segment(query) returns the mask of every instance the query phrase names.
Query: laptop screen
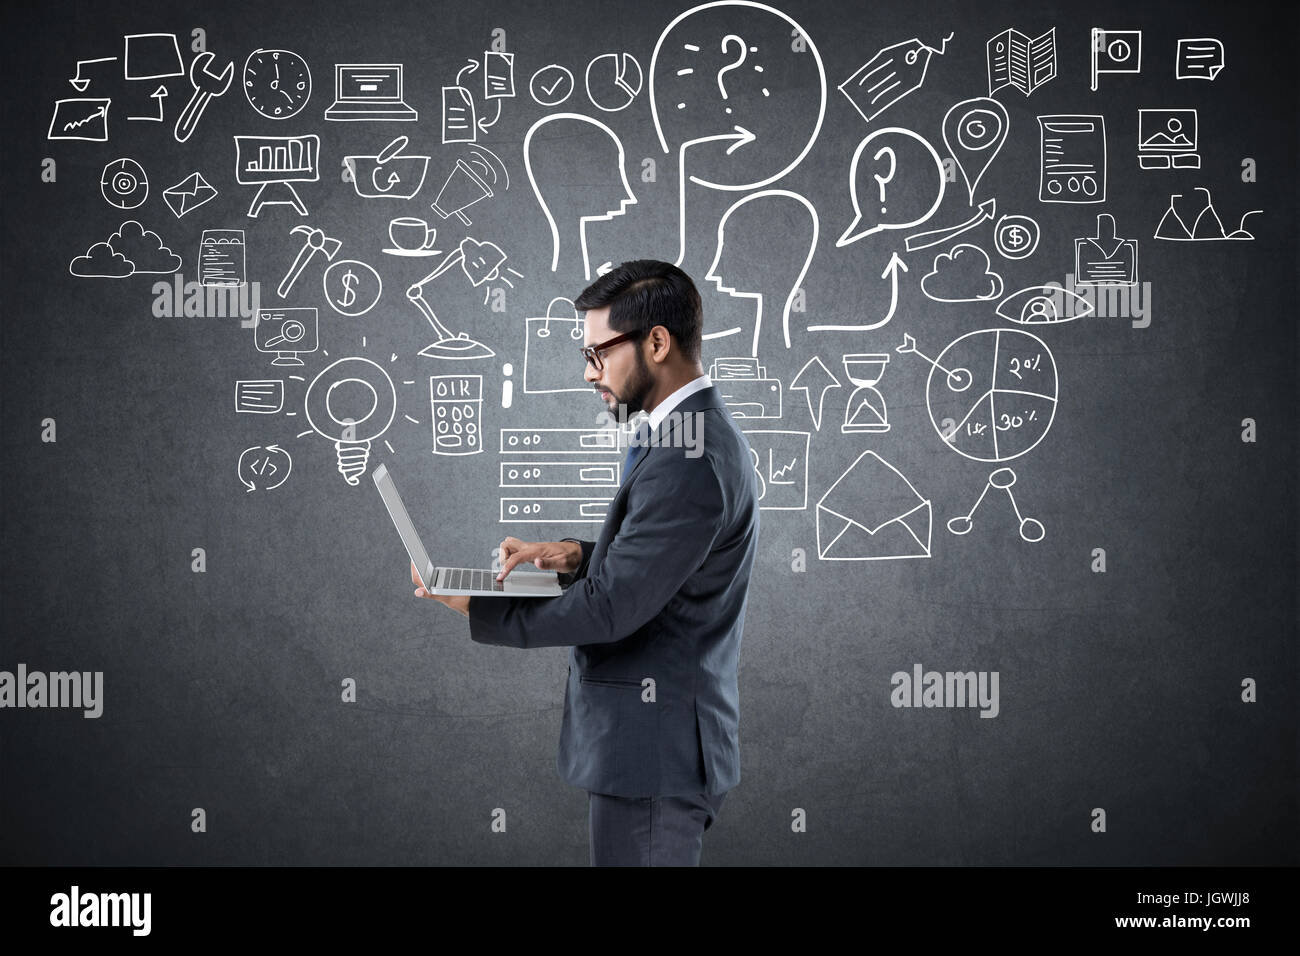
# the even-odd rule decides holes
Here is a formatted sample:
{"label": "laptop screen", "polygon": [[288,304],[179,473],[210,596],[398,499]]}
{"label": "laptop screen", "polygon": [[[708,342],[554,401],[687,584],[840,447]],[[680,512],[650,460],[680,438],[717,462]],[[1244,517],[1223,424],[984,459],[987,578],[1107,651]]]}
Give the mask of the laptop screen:
{"label": "laptop screen", "polygon": [[402,102],[401,65],[341,65],[337,66],[336,85],[336,99],[343,102],[352,101],[383,101]]}

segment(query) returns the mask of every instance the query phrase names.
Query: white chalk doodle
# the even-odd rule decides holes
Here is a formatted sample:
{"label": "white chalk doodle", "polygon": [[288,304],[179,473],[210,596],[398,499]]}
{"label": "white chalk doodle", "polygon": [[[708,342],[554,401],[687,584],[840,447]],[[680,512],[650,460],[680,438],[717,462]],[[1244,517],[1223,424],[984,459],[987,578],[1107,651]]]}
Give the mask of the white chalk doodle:
{"label": "white chalk doodle", "polygon": [[312,92],[312,80],[309,66],[303,57],[293,51],[259,48],[249,54],[243,69],[243,91],[250,106],[261,115],[271,120],[284,120],[297,115],[307,104]]}
{"label": "white chalk doodle", "polygon": [[325,110],[324,118],[329,121],[415,122],[419,113],[404,101],[404,66],[400,64],[335,64],[335,96],[333,104]]}
{"label": "white chalk doodle", "polygon": [[316,352],[319,347],[319,323],[318,310],[312,306],[261,310],[257,312],[254,334],[255,347],[258,351],[275,355],[270,364],[276,366],[302,366],[305,362],[298,356]]}
{"label": "white chalk doodle", "polygon": [[1098,214],[1097,219],[1096,236],[1076,238],[1074,242],[1075,258],[1074,272],[1076,284],[1111,285],[1135,285],[1138,281],[1138,247],[1136,239],[1126,239],[1118,237],[1114,217],[1109,214]]}
{"label": "white chalk doodle", "polygon": [[408,137],[399,135],[375,155],[351,155],[343,157],[352,175],[353,187],[358,196],[369,199],[384,198],[405,200],[414,197],[423,185],[430,157],[422,154],[408,154],[404,152],[409,143]]}
{"label": "white chalk doodle", "polygon": [[766,418],[782,418],[782,386],[780,380],[767,377],[766,369],[751,357],[722,357],[714,360],[709,369],[709,378],[717,389],[730,413],[737,419]]}
{"label": "white chalk doodle", "polygon": [[1251,241],[1256,237],[1245,228],[1246,217],[1253,214],[1262,213],[1262,210],[1249,210],[1242,215],[1237,229],[1228,233],[1213,204],[1210,189],[1203,187],[1195,187],[1190,197],[1180,193],[1171,195],[1169,205],[1162,217],[1154,234],[1155,238],[1174,241],[1209,241],[1224,240]]}
{"label": "white chalk doodle", "polygon": [[1198,114],[1196,109],[1139,109],[1138,154],[1141,169],[1198,169],[1202,166],[1198,151]]}
{"label": "white chalk doodle", "polygon": [[1104,117],[1098,115],[1050,115],[1037,117],[1040,127],[1040,183],[1039,198],[1040,202],[1082,204],[1103,202],[1106,197],[1107,171],[1107,150]]}
{"label": "white chalk doodle", "polygon": [[357,260],[342,260],[327,267],[322,277],[323,293],[329,305],[340,314],[353,317],[366,314],[377,304],[382,292],[382,281],[375,268]]}
{"label": "white chalk doodle", "polygon": [[123,157],[106,164],[101,175],[101,193],[106,201],[111,205],[124,210],[137,208],[147,200],[149,189],[149,183],[144,170],[136,160]]}
{"label": "white chalk doodle", "polygon": [[856,387],[849,397],[840,431],[845,434],[858,433],[881,433],[889,431],[890,427],[885,399],[876,387],[883,375],[890,358],[889,353],[856,353],[843,355],[842,359],[846,376]]}
{"label": "white chalk doodle", "polygon": [[108,113],[112,98],[67,98],[57,100],[47,134],[48,140],[76,140],[92,142],[106,142],[108,138]]}
{"label": "white chalk doodle", "polygon": [[292,459],[288,452],[276,444],[264,446],[255,446],[245,449],[241,454],[237,463],[237,476],[249,494],[257,490],[273,490],[283,485],[290,475],[292,468]]}
{"label": "white chalk doodle", "polygon": [[949,448],[974,461],[1000,462],[1019,457],[1035,447],[1049,432],[1058,402],[1057,370],[1050,348],[1036,336],[1022,330],[982,329],[957,337],[933,360],[920,351],[909,333],[895,351],[901,354],[915,354],[931,365],[926,389],[927,407],[934,430]]}
{"label": "white chalk doodle", "polygon": [[988,254],[978,246],[962,243],[935,257],[931,271],[922,278],[921,289],[926,297],[938,302],[960,302],[981,301],[999,298],[1003,291],[1003,279],[993,270]]}
{"label": "white chalk doodle", "polygon": [[627,52],[613,52],[597,55],[588,64],[585,74],[585,86],[587,95],[593,106],[605,112],[617,112],[625,109],[633,103],[641,91],[643,83],[643,75],[641,67],[635,56]]}
{"label": "white chalk doodle", "polygon": [[447,176],[431,208],[444,220],[454,215],[465,226],[473,225],[465,210],[477,203],[509,189],[510,183],[509,174],[503,162],[495,152],[481,145],[473,145],[464,150]]}
{"label": "white chalk doodle", "polygon": [[434,248],[437,238],[437,229],[429,224],[426,220],[416,217],[397,217],[390,221],[388,230],[391,246],[383,250],[385,254],[407,257],[428,257],[441,254],[441,250]]}
{"label": "white chalk doodle", "polygon": [[975,98],[956,103],[945,115],[942,128],[944,141],[967,185],[969,203],[974,204],[974,195],[980,181],[1006,140],[1009,128],[1009,118],[1005,108],[999,101],[989,98]]}
{"label": "white chalk doodle", "polygon": [[1011,467],[1003,467],[992,472],[972,507],[966,514],[952,518],[947,523],[948,530],[955,535],[964,535],[972,529],[974,515],[991,487],[1006,491],[1019,524],[1018,529],[1021,539],[1030,543],[1041,541],[1045,535],[1045,529],[1042,523],[1036,519],[1023,517],[1011,489],[1018,478]]}
{"label": "white chalk doodle", "polygon": [[175,141],[185,143],[193,133],[211,100],[224,95],[231,85],[234,74],[234,62],[229,60],[220,73],[213,73],[210,67],[216,55],[210,51],[197,53],[190,65],[189,78],[193,91],[189,100],[179,115],[174,131]]}
{"label": "white chalk doodle", "polygon": [[986,46],[989,96],[1008,86],[1016,88],[1027,97],[1057,75],[1057,56],[1055,27],[1034,39],[1012,28],[990,38]]}
{"label": "white chalk doodle", "polygon": [[1020,325],[1037,325],[1058,324],[1087,316],[1094,313],[1095,309],[1084,297],[1057,284],[1027,287],[1011,294],[1001,300],[995,308],[995,313],[1000,317]]}
{"label": "white chalk doodle", "polygon": [[[570,257],[576,244],[581,255],[584,279],[591,280],[587,227],[590,222],[609,220],[625,213],[626,207],[638,202],[627,179],[624,145],[611,128],[599,120],[577,113],[555,113],[543,117],[532,124],[525,135],[523,147],[525,166],[530,186],[547,220],[552,244],[551,271],[558,271],[562,247]],[[573,188],[573,155],[565,151],[579,148],[589,156],[596,156],[602,167],[601,182],[582,182],[577,189]],[[585,142],[575,141],[574,137],[587,137]],[[561,228],[566,232],[562,241]]]}
{"label": "white chalk doodle", "polygon": [[1118,31],[1092,27],[1090,50],[1090,89],[1095,92],[1098,87],[1098,76],[1104,74],[1141,73],[1142,30]]}
{"label": "white chalk doodle", "polygon": [[[933,146],[916,132],[896,127],[887,127],[872,133],[859,143],[853,155],[849,173],[850,195],[854,218],[835,244],[841,247],[883,230],[911,228],[927,222],[939,207],[945,191],[945,177],[942,163]],[[895,196],[903,195],[893,201],[894,212],[890,215],[886,187],[897,179]]]}
{"label": "white chalk doodle", "polygon": [[70,274],[80,277],[123,278],[135,274],[169,274],[181,271],[181,258],[165,245],[157,233],[147,230],[137,220],[129,220],[122,223],[106,241],[94,243],[84,254],[73,259],[68,266]]}
{"label": "white chalk doodle", "polygon": [[175,217],[180,218],[212,200],[218,195],[217,191],[200,172],[196,171],[174,185],[163,190],[164,201]]}
{"label": "white chalk doodle", "polygon": [[309,135],[280,137],[236,135],[236,181],[242,185],[255,185],[259,187],[250,205],[247,216],[258,218],[263,207],[269,205],[290,205],[302,216],[307,216],[307,210],[292,182],[316,182],[319,178],[319,135]]}
{"label": "white chalk doodle", "polygon": [[[783,341],[787,349],[791,347],[789,323],[791,309],[810,267],[820,235],[820,223],[815,207],[802,195],[786,190],[772,189],[756,192],[736,201],[723,215],[718,225],[716,251],[704,280],[714,282],[719,290],[733,297],[752,299],[755,303],[755,318],[751,349],[751,356],[757,356],[764,308],[764,288],[770,287],[773,274],[780,276],[779,261],[763,261],[777,249],[771,241],[775,221],[782,223],[780,235],[788,241],[808,236],[807,250],[800,263],[798,250],[792,260],[798,269],[788,287],[779,291],[785,294],[782,316]],[[728,234],[733,244],[756,236],[755,254],[724,258]],[[794,211],[799,224],[786,227],[787,218],[777,218],[781,209]],[[736,329],[706,333],[702,338],[711,339],[741,331]]]}
{"label": "white chalk doodle", "polygon": [[[802,390],[805,394],[805,398],[815,430],[819,431],[826,393],[832,389],[841,387],[841,383],[822,361],[818,355],[809,359],[795,376],[789,386],[790,391]],[[814,392],[817,396],[814,402]]]}
{"label": "white chalk doodle", "polygon": [[571,71],[559,64],[549,64],[537,70],[530,79],[529,89],[531,97],[538,105],[549,108],[561,105],[568,100],[574,90],[574,78]]}
{"label": "white chalk doodle", "polygon": [[1213,81],[1225,66],[1223,42],[1215,38],[1179,38],[1176,45],[1175,74],[1177,80],[1197,79]]}
{"label": "white chalk doodle", "polygon": [[994,239],[996,251],[1006,259],[1019,260],[1027,258],[1036,251],[1040,238],[1040,228],[1038,222],[1031,217],[1019,215],[1005,215],[1000,218],[994,228]]}
{"label": "white chalk doodle", "polygon": [[838,87],[865,122],[869,123],[887,109],[923,85],[932,55],[942,55],[954,34],[950,32],[941,42],[938,48],[930,46],[915,38],[883,48]]}
{"label": "white chalk doodle", "polygon": [[350,486],[356,486],[368,467],[371,443],[383,435],[393,420],[396,408],[396,392],[389,374],[374,361],[363,357],[347,357],[336,361],[318,373],[307,389],[304,402],[307,421],[316,433],[334,443],[338,470]]}
{"label": "white chalk doodle", "polygon": [[863,451],[828,489],[816,504],[816,539],[819,559],[829,561],[852,560],[887,560],[931,557],[932,505],[930,500],[922,496],[904,475],[873,451]]}
{"label": "white chalk doodle", "polygon": [[807,509],[808,471],[810,433],[805,431],[785,430],[744,429],[759,490],[758,500],[760,510],[784,510],[802,511]]}

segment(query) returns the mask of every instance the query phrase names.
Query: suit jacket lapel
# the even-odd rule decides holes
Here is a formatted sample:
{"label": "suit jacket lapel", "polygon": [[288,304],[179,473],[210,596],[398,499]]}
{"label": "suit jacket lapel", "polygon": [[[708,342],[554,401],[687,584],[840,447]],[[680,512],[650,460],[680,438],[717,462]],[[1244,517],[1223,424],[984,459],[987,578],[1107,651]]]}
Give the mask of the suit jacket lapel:
{"label": "suit jacket lapel", "polygon": [[639,457],[623,480],[622,487],[627,488],[631,477],[646,458],[656,442],[660,446],[671,446],[682,416],[690,412],[696,412],[711,407],[725,407],[720,393],[715,386],[710,385],[691,394],[679,403],[660,424],[651,440],[652,444]]}

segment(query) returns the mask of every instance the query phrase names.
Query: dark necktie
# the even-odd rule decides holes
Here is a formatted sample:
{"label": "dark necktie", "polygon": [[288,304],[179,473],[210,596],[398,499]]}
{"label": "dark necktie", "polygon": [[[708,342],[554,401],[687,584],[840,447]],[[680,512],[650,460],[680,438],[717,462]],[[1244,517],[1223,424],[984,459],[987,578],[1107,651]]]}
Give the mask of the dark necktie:
{"label": "dark necktie", "polygon": [[623,466],[622,475],[620,484],[626,482],[628,476],[647,449],[647,444],[650,432],[649,420],[645,419],[638,427],[629,441],[629,445]]}

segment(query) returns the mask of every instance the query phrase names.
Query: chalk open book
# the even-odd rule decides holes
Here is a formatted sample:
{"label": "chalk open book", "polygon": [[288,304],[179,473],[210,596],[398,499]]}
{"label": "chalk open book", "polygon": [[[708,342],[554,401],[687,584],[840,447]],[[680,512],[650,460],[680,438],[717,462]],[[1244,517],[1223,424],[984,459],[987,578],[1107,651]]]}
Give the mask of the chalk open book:
{"label": "chalk open book", "polygon": [[987,45],[987,53],[990,96],[1009,84],[1028,96],[1038,87],[1054,78],[1058,69],[1054,27],[1034,40],[1012,28],[991,38]]}

